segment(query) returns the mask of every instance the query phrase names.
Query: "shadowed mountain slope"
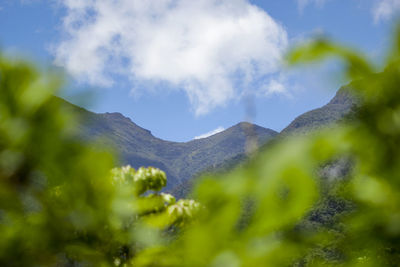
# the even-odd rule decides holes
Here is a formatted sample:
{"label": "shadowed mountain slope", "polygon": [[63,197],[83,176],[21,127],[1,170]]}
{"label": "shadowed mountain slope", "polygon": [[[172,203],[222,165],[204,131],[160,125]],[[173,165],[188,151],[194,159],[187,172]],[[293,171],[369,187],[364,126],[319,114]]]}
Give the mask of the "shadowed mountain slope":
{"label": "shadowed mountain slope", "polygon": [[[356,106],[357,98],[350,94],[349,90],[344,86],[338,90],[336,94],[329,103],[320,108],[312,110],[301,115],[296,118],[283,130],[270,141],[286,137],[288,135],[306,134],[311,131],[319,129],[323,127],[341,120],[348,114],[351,112],[352,108]],[[232,169],[245,162],[247,158],[244,152],[231,158],[226,159],[212,166],[205,170],[207,172],[223,172]],[[190,180],[189,181],[185,181],[174,188],[174,195],[181,197],[185,197],[190,191],[193,185],[194,181]],[[268,142],[264,142],[264,146],[268,146]]]}
{"label": "shadowed mountain slope", "polygon": [[176,142],[166,141],[153,136],[151,132],[139,126],[126,117],[119,113],[107,113],[97,114],[74,105],[56,96],[55,101],[59,101],[67,108],[78,114],[82,119],[79,125],[81,138],[92,140],[96,139],[100,142],[111,147],[119,156],[120,164],[129,164],[136,168],[143,166],[152,166],[157,167],[165,171],[168,177],[167,189],[178,188],[178,195],[186,194],[192,183],[190,179],[204,171],[213,171],[230,169],[246,160],[245,151],[249,136],[256,138],[258,145],[263,145],[276,138],[280,138],[290,134],[304,134],[310,131],[318,129],[342,119],[356,105],[356,98],[351,95],[346,87],[341,87],[333,99],[327,104],[320,108],[314,109],[299,116],[294,120],[279,134],[273,130],[245,122],[239,123],[221,132],[206,138],[198,139],[187,142]]}
{"label": "shadowed mountain slope", "polygon": [[56,101],[61,101],[65,107],[72,110],[79,115],[82,119],[79,125],[81,138],[90,140],[97,139],[104,144],[111,146],[117,153],[120,157],[120,164],[129,164],[136,168],[143,166],[154,166],[166,171],[168,178],[168,183],[167,188],[172,188],[182,182],[191,178],[202,171],[219,165],[224,162],[241,154],[244,154],[249,131],[251,131],[251,135],[257,138],[259,144],[263,144],[278,134],[275,131],[245,122],[240,123],[212,136],[187,142],[173,142],[167,141],[154,137],[151,132],[138,126],[128,118],[119,113],[110,113],[96,114],[74,105],[60,98],[56,98]]}
{"label": "shadowed mountain slope", "polygon": [[295,133],[306,133],[310,131],[315,130],[342,119],[345,115],[349,113],[356,103],[356,98],[351,95],[347,87],[341,87],[337,92],[333,99],[327,104],[320,108],[315,109],[307,112],[299,116],[288,125],[285,129],[281,131],[280,135]]}

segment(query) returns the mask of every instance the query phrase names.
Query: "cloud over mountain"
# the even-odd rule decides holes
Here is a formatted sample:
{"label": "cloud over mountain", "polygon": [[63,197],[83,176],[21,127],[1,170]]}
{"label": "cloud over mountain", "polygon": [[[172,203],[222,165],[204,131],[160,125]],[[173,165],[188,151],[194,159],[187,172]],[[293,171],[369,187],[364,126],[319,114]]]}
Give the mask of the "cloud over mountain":
{"label": "cloud over mountain", "polygon": [[247,0],[129,0],[65,0],[60,3],[67,9],[63,21],[63,39],[54,47],[55,63],[63,67],[77,79],[94,85],[109,86],[113,84],[115,75],[122,75],[132,80],[132,87],[139,83],[167,83],[172,88],[178,88],[186,92],[196,114],[205,114],[213,108],[220,106],[240,95],[254,81],[263,76],[276,73],[279,69],[279,63],[288,42],[287,34],[284,28],[263,10],[252,4]]}
{"label": "cloud over mountain", "polygon": [[221,126],[220,126],[215,129],[209,132],[202,134],[198,136],[194,137],[194,139],[200,139],[208,137],[223,131],[225,130],[225,128]]}

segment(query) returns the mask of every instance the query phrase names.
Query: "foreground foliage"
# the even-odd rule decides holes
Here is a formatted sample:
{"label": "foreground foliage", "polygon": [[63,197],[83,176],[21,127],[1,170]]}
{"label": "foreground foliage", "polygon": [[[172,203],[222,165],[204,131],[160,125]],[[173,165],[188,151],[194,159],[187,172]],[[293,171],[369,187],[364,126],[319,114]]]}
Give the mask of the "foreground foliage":
{"label": "foreground foliage", "polygon": [[15,61],[0,57],[0,251],[0,266],[44,266],[86,264],[95,266],[121,264],[130,259],[144,244],[156,236],[154,232],[147,234],[144,223],[159,231],[168,228],[172,230],[189,222],[200,208],[199,204],[191,200],[178,200],[168,194],[156,193],[166,185],[166,174],[155,168],[142,168],[135,170],[129,166],[112,169],[114,163],[110,153],[92,144],[84,143],[76,138],[74,117],[53,95],[60,84],[58,76],[50,74],[41,74],[34,66],[22,61]]}
{"label": "foreground foliage", "polygon": [[[191,200],[176,200],[173,196],[157,192],[166,185],[166,176],[162,171],[152,168],[142,168],[135,170],[128,166],[110,170],[113,166],[112,157],[99,147],[78,141],[73,132],[73,118],[50,96],[60,83],[54,76],[41,74],[25,62],[0,59],[0,234],[0,266],[121,266],[305,266],[335,265],[350,266],[394,266],[399,262],[400,218],[400,96],[398,88],[400,81],[400,34],[397,34],[384,71],[376,75],[375,67],[356,52],[323,40],[318,40],[292,51],[288,58],[291,63],[315,61],[330,56],[340,57],[346,65],[346,73],[353,82],[349,88],[359,98],[359,106],[350,123],[343,123],[333,128],[306,136],[292,137],[273,143],[249,163],[228,174],[206,177],[195,187],[194,197],[202,204]],[[350,166],[346,172],[346,179],[321,180],[322,172],[343,160]],[[331,224],[313,225],[309,219],[314,217],[327,221],[335,217]],[[341,209],[342,214],[328,215],[326,203],[337,212]],[[340,203],[352,203],[347,208]]]}

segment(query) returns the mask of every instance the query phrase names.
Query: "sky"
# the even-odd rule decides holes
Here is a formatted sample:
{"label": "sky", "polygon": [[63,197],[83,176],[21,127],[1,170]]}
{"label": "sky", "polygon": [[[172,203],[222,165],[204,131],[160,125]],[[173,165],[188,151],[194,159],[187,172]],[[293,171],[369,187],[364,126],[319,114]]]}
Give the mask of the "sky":
{"label": "sky", "polygon": [[65,73],[66,83],[60,95],[69,101],[95,112],[120,112],[138,125],[151,131],[154,136],[167,140],[183,142],[213,134],[245,120],[279,132],[300,114],[326,104],[346,81],[340,78],[340,63],[334,62],[298,68],[288,68],[283,62],[285,54],[291,47],[317,36],[325,36],[349,46],[358,48],[372,60],[379,62],[385,57],[382,52],[390,43],[389,37],[400,9],[400,0],[161,0],[0,0],[0,47],[4,53],[29,58],[44,67],[54,67]]}

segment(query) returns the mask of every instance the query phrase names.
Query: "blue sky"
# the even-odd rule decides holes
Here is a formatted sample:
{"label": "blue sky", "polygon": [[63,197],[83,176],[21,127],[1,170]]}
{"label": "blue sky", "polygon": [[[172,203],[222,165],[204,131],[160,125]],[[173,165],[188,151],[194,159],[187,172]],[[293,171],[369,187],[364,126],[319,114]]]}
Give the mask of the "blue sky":
{"label": "blue sky", "polygon": [[6,53],[22,55],[38,62],[44,66],[52,65],[65,71],[68,81],[63,96],[72,102],[83,106],[95,112],[120,112],[142,127],[150,130],[156,137],[174,141],[187,141],[217,129],[227,128],[241,121],[250,119],[256,124],[279,131],[289,124],[294,118],[304,112],[327,103],[344,81],[338,78],[338,65],[332,63],[305,68],[288,70],[281,65],[280,61],[288,47],[317,35],[323,34],[348,45],[360,48],[374,60],[379,61],[384,56],[380,53],[389,43],[388,38],[400,6],[400,0],[281,0],[277,1],[245,0],[159,0],[155,1],[127,0],[59,0],[0,0],[0,45]]}

